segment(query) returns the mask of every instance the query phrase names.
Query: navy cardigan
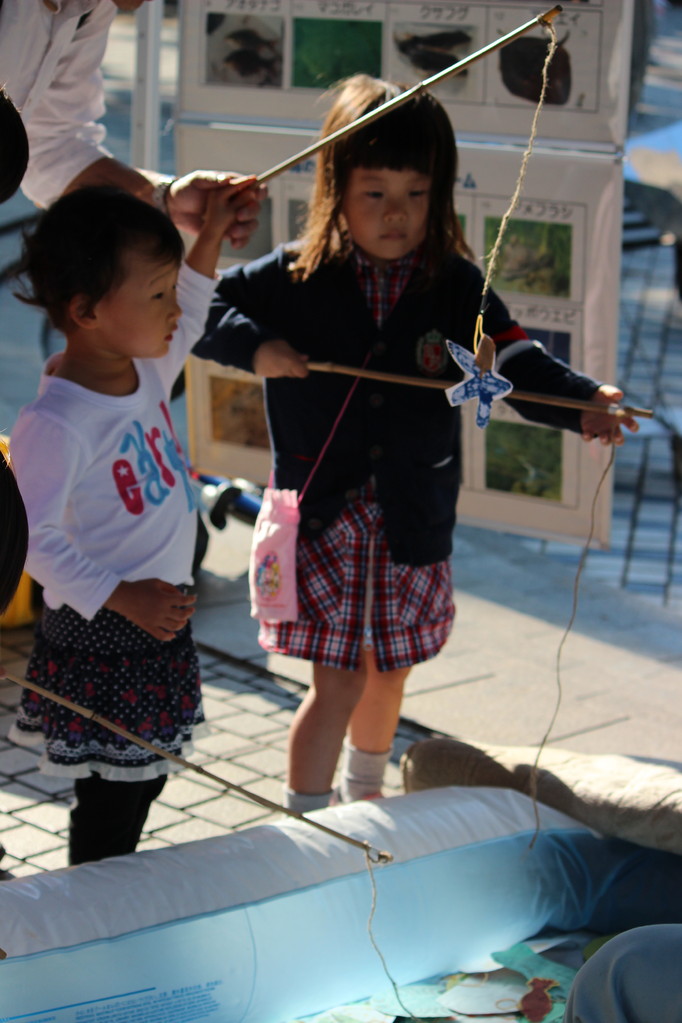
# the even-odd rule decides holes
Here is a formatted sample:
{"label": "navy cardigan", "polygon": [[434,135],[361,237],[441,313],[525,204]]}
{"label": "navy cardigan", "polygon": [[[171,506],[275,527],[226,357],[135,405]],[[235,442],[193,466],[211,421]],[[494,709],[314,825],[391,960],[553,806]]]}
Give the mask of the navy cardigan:
{"label": "navy cardigan", "polygon": [[[463,375],[444,348],[445,337],[471,349],[483,282],[479,270],[463,257],[449,257],[436,283],[422,288],[416,274],[381,327],[376,326],[350,262],[324,265],[304,282],[293,282],[287,268],[292,256],[292,247],[283,247],[248,265],[229,268],[218,285],[204,335],[193,350],[197,356],[251,371],[254,352],[263,341],[281,337],[314,361],[330,361],[360,367],[370,351],[369,368],[397,374],[429,376],[458,381]],[[438,390],[361,380],[302,502],[301,532],[309,536],[319,535],[370,477],[374,477],[391,555],[397,563],[425,565],[450,556],[460,473],[460,414]],[[312,372],[306,379],[274,378],[265,381],[265,401],[274,459],[275,486],[301,491],[352,383],[352,377]],[[506,361],[502,373],[518,388],[588,398],[599,385],[549,356],[541,347],[528,345]],[[484,326],[499,350],[525,336],[511,318],[501,300],[490,292]],[[571,410],[519,402],[517,406],[523,417],[557,427],[579,430],[579,414]]]}

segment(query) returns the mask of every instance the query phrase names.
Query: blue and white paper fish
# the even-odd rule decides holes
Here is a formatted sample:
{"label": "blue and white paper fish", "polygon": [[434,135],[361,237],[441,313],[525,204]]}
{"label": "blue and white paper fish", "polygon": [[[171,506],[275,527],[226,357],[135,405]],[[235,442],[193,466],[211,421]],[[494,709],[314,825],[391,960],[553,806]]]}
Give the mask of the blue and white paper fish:
{"label": "blue and white paper fish", "polygon": [[474,398],[478,399],[476,422],[480,428],[485,428],[489,422],[493,400],[501,399],[512,391],[513,385],[505,378],[492,369],[481,372],[474,354],[453,341],[447,340],[446,343],[451,356],[464,372],[463,381],[446,390],[445,395],[452,406],[458,405]]}

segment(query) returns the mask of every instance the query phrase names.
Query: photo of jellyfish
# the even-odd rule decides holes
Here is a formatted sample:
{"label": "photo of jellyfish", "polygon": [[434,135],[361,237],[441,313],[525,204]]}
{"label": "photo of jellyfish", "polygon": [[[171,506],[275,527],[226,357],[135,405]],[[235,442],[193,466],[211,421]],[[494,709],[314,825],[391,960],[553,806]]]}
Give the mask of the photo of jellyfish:
{"label": "photo of jellyfish", "polygon": [[[506,89],[513,95],[534,103],[539,101],[542,85],[542,71],[547,53],[547,41],[545,37],[526,36],[512,41],[499,51],[499,67],[502,81]],[[548,69],[548,80],[545,100],[546,104],[563,105],[568,102],[571,91],[571,61],[569,53],[564,45],[570,36],[568,32],[559,43]]]}
{"label": "photo of jellyfish", "polygon": [[325,89],[342,79],[356,73],[363,73],[380,78],[382,69],[382,22],[375,21],[305,18],[295,18],[293,24],[293,87]]}
{"label": "photo of jellyfish", "polygon": [[[503,243],[493,281],[496,290],[537,294],[567,298],[571,296],[572,228],[571,224],[560,224],[537,221],[511,219],[509,223],[506,238]],[[500,217],[486,217],[484,232],[485,253],[490,252],[494,245],[501,221]]]}
{"label": "photo of jellyfish", "polygon": [[279,17],[263,17],[252,15],[241,15],[208,13],[206,19],[206,83],[258,87],[282,87],[284,20]]}
{"label": "photo of jellyfish", "polygon": [[[410,70],[412,77],[421,79],[444,70],[465,57],[475,49],[474,36],[476,29],[472,26],[461,26],[457,28],[447,29],[423,24],[405,23],[396,23],[393,33],[393,39],[399,63]],[[468,70],[464,69],[461,73],[443,84],[451,92],[460,91],[464,86]]]}

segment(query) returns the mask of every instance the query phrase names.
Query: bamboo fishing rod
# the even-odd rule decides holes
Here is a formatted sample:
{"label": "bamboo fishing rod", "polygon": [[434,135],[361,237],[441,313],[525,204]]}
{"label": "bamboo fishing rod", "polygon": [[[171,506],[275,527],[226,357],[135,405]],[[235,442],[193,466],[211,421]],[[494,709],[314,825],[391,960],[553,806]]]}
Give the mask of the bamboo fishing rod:
{"label": "bamboo fishing rod", "polygon": [[[592,401],[537,393],[513,390],[507,397],[515,400],[526,401],[569,408],[584,411],[593,411],[608,414],[620,419],[630,417],[653,418],[654,414],[652,410],[630,406],[607,405]],[[312,361],[305,364],[310,371],[346,375],[402,385],[444,390],[456,385],[456,381],[439,380],[395,374],[358,367],[347,366],[330,362],[318,362]]]}
{"label": "bamboo fishing rod", "polygon": [[[298,153],[256,176],[255,183],[262,184],[315,154],[322,149],[348,135],[366,126],[410,100],[418,94],[463,71],[473,64],[525,34],[534,28],[550,24],[557,15],[562,12],[562,6],[559,3],[545,13],[539,15],[452,65],[421,81],[375,109],[361,116],[351,123],[320,139]],[[250,181],[248,187],[252,187],[254,182]]]}
{"label": "bamboo fishing rod", "polygon": [[372,863],[385,864],[393,861],[393,856],[390,852],[374,849],[368,842],[353,838],[291,809],[267,799],[231,782],[180,756],[170,753],[108,720],[93,711],[25,679],[21,679],[0,669],[0,678],[5,678],[22,688],[28,689],[113,732],[164,759],[171,761],[181,767],[206,777],[246,799],[272,811],[282,813],[314,828],[336,839],[361,849]]}

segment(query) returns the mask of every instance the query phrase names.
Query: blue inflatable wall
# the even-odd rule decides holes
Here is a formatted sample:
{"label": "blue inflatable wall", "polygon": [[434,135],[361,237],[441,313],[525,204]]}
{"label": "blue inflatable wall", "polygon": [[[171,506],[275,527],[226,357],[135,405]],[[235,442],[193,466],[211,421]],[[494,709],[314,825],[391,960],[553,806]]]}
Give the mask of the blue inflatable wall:
{"label": "blue inflatable wall", "polygon": [[[293,820],[253,830],[0,884],[0,943],[9,956],[0,965],[0,1019],[52,1023],[279,1023],[371,995],[390,986],[367,932],[373,890],[361,851]],[[378,897],[373,932],[393,976],[400,984],[459,969],[477,970],[490,954],[549,927],[567,930],[601,924],[631,926],[678,913],[682,858],[603,839],[558,812],[541,808],[541,831],[531,849],[536,819],[529,799],[512,790],[447,788],[322,811],[314,816],[330,826],[394,854],[394,863],[373,869]]]}

